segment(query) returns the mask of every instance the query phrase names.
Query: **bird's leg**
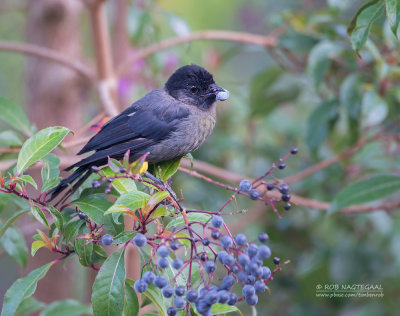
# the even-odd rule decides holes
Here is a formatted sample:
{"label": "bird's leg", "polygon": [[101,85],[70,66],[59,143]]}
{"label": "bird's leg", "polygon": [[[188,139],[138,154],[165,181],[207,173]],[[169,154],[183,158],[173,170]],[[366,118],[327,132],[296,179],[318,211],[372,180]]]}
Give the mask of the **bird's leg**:
{"label": "bird's leg", "polygon": [[153,181],[158,185],[162,187],[167,191],[168,191],[173,199],[180,208],[181,208],[177,198],[177,196],[176,194],[170,186],[166,183],[162,181],[150,173],[151,172],[146,171],[144,174],[145,176]]}

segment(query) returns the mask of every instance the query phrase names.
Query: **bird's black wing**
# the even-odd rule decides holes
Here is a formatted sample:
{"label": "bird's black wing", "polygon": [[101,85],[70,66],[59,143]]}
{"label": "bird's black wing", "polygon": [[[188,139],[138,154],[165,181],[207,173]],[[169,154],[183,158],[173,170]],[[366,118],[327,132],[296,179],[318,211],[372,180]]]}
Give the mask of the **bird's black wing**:
{"label": "bird's black wing", "polygon": [[70,167],[75,167],[90,163],[106,157],[126,152],[129,148],[131,151],[139,150],[154,144],[166,138],[176,129],[180,122],[189,116],[189,109],[179,102],[169,97],[165,99],[163,90],[156,90],[136,102],[124,111],[105,124],[101,130],[83,147],[79,154],[85,153],[91,151],[97,152]]}

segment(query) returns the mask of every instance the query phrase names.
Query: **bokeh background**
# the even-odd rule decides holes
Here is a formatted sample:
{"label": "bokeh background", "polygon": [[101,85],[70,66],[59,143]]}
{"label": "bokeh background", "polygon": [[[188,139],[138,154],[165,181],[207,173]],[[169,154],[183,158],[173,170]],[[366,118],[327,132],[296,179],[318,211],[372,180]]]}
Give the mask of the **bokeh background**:
{"label": "bokeh background", "polygon": [[[261,0],[189,1],[111,0],[106,3],[115,67],[122,65],[124,60],[144,47],[175,36],[183,36],[195,31],[214,29],[230,30],[277,36],[277,46],[271,48],[220,40],[202,40],[181,44],[130,64],[118,78],[117,87],[120,110],[150,90],[162,86],[170,74],[180,65],[195,63],[203,66],[213,73],[217,83],[230,91],[232,97],[226,102],[218,104],[218,123],[212,136],[193,157],[245,177],[255,177],[266,171],[274,161],[288,153],[291,147],[299,147],[299,154],[287,160],[287,168],[274,174],[272,178],[286,178],[345,151],[366,135],[371,135],[396,123],[400,113],[399,100],[399,43],[390,31],[383,16],[375,22],[365,49],[357,55],[353,50],[346,30],[353,16],[365,1],[327,0]],[[261,230],[269,233],[273,254],[290,261],[270,284],[271,293],[262,295],[257,307],[259,315],[395,315],[400,297],[400,209],[328,214],[324,209],[299,204],[280,219],[262,203],[239,198],[239,207],[249,210],[247,214],[233,216],[228,219],[234,233],[243,232],[254,239]],[[7,97],[23,108],[37,128],[53,125],[63,125],[77,130],[102,111],[95,85],[65,67],[50,61],[0,49],[0,96]],[[92,68],[95,64],[88,12],[80,0],[69,0],[68,4],[54,0],[3,0],[0,4],[0,42],[30,43],[55,49],[71,59],[82,60]],[[308,199],[329,202],[346,185],[376,173],[400,174],[400,161],[398,137],[384,137],[368,143],[337,162],[291,184],[292,193]],[[73,259],[66,266],[49,274],[39,285],[36,297],[45,302],[72,297],[84,302],[89,298],[93,273],[83,268]],[[174,188],[183,192],[186,204],[194,208],[215,209],[221,206],[231,194],[227,191],[179,172],[174,179]],[[314,294],[317,284],[380,284],[384,291],[384,298],[319,298]],[[49,259],[40,253],[23,269],[2,251],[0,255],[0,300],[15,279]],[[36,226],[28,216],[17,221],[29,249]],[[18,207],[0,194],[0,217],[2,222]],[[1,152],[0,159],[4,161],[15,158],[16,153]],[[0,148],[13,147],[2,138]],[[8,126],[0,121],[0,131],[10,130]],[[72,157],[78,146],[67,150]],[[243,313],[247,316],[250,312],[243,304]],[[396,195],[388,198],[392,201],[400,199]]]}

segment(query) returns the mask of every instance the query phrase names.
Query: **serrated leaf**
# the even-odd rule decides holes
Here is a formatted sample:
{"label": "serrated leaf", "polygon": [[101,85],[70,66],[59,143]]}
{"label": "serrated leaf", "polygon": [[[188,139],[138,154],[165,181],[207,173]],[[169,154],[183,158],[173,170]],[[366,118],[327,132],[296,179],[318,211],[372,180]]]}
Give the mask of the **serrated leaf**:
{"label": "serrated leaf", "polygon": [[160,291],[157,289],[156,289],[154,285],[149,285],[147,289],[143,294],[154,304],[162,316],[167,316],[167,314],[164,301],[163,302],[163,298],[161,295]]}
{"label": "serrated leaf", "polygon": [[137,316],[139,312],[139,304],[138,299],[136,293],[132,287],[128,282],[125,282],[125,294],[124,307],[123,312],[124,310],[124,316]]}
{"label": "serrated leaf", "polygon": [[346,187],[336,195],[327,213],[331,214],[339,210],[352,205],[362,204],[383,198],[400,190],[400,177],[389,175],[377,175],[367,180],[356,182]]}
{"label": "serrated leaf", "polygon": [[181,158],[181,157],[163,162],[156,164],[155,163],[154,169],[157,176],[161,181],[165,182],[174,175],[177,171],[180,164]]}
{"label": "serrated leaf", "polygon": [[12,216],[1,226],[0,231],[0,238],[1,238],[10,225],[17,219],[24,214],[28,213],[30,210],[31,209],[27,209],[25,210],[21,210],[16,213]]}
{"label": "serrated leaf", "polygon": [[[211,217],[209,214],[199,213],[190,213],[186,215],[189,222],[194,222],[192,221],[204,223]],[[175,227],[173,226],[180,227],[186,225],[184,217],[181,214],[174,219],[170,221],[166,227],[166,228],[170,228]]]}
{"label": "serrated leaf", "polygon": [[92,260],[93,248],[93,244],[92,242],[88,242],[88,244],[86,239],[76,239],[75,242],[75,250],[79,258],[79,262],[84,266],[89,266],[93,263]]}
{"label": "serrated leaf", "polygon": [[19,229],[15,227],[9,227],[0,239],[0,244],[4,251],[17,261],[17,263],[24,267],[26,266],[28,259],[28,250],[26,246],[25,240]]}
{"label": "serrated leaf", "polygon": [[120,244],[125,243],[132,239],[136,233],[135,231],[130,230],[126,230],[120,233],[116,236],[115,236],[113,240],[113,244]]}
{"label": "serrated leaf", "polygon": [[389,25],[394,35],[397,37],[397,30],[399,25],[400,19],[400,4],[399,0],[385,0],[386,9],[386,13]]}
{"label": "serrated leaf", "polygon": [[4,301],[1,316],[5,316],[14,315],[18,307],[23,300],[31,296],[35,291],[37,286],[37,282],[44,277],[50,268],[53,264],[53,261],[41,267],[36,269],[31,272],[26,276],[15,281],[7,291],[4,297]]}
{"label": "serrated leaf", "polygon": [[19,107],[11,101],[5,98],[0,97],[0,111],[1,115],[0,117],[3,121],[11,126],[17,130],[22,132],[27,136],[31,136],[32,134],[30,125],[27,117],[20,107]]}
{"label": "serrated leaf", "polygon": [[236,312],[242,315],[241,311],[235,306],[231,306],[226,304],[224,304],[217,303],[213,305],[211,309],[211,313],[214,315],[224,314],[234,312]]}
{"label": "serrated leaf", "polygon": [[362,6],[358,11],[352,20],[348,28],[348,33],[350,37],[353,49],[357,52],[362,48],[367,40],[369,33],[373,23],[380,15],[383,12],[384,2],[379,0],[373,0]]}
{"label": "serrated leaf", "polygon": [[29,138],[23,145],[19,153],[17,163],[17,172],[20,174],[31,165],[42,158],[56,148],[67,135],[70,131],[69,129],[61,126],[54,127],[49,127],[39,131]]}
{"label": "serrated leaf", "polygon": [[122,314],[124,303],[124,291],[125,277],[126,275],[124,259],[125,248],[120,248],[110,255],[104,263],[99,271],[92,288],[92,299],[93,311],[96,316],[117,316]]}
{"label": "serrated leaf", "polygon": [[60,159],[55,155],[51,153],[40,159],[44,162],[45,166],[41,169],[42,185],[41,191],[43,192],[47,191],[53,187],[58,184],[59,180],[58,175],[59,177],[59,169]]}
{"label": "serrated leaf", "polygon": [[83,304],[78,301],[71,299],[67,299],[62,301],[57,301],[50,304],[40,313],[40,316],[78,316],[83,315],[92,314],[92,310],[91,310],[90,306]]}
{"label": "serrated leaf", "polygon": [[313,47],[308,57],[307,72],[312,79],[315,87],[319,87],[321,83],[324,76],[328,70],[330,65],[330,60],[340,54],[343,50],[342,44],[334,42],[328,41],[322,41]]}
{"label": "serrated leaf", "polygon": [[31,314],[36,311],[43,309],[46,305],[32,297],[29,297],[22,301],[18,307],[15,315],[18,316],[23,316],[29,314]]}

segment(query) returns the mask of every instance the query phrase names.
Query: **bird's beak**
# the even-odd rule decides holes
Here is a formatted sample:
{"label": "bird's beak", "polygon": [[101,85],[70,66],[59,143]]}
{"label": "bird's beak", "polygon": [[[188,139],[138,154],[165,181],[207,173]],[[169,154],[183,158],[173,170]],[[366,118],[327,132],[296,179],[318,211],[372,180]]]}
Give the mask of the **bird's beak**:
{"label": "bird's beak", "polygon": [[215,84],[211,84],[209,89],[210,93],[211,93],[215,94],[217,100],[224,101],[228,99],[229,97],[229,91],[224,89],[220,87]]}

